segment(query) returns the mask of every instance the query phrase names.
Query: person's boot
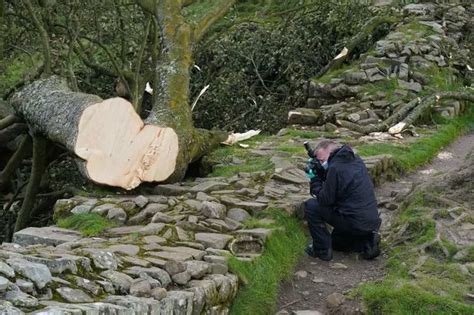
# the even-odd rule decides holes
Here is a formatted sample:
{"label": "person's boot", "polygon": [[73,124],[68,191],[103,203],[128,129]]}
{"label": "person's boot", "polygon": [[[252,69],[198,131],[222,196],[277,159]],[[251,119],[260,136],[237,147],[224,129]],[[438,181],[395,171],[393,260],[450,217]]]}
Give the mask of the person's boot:
{"label": "person's boot", "polygon": [[318,258],[324,261],[331,261],[333,257],[332,250],[331,248],[327,249],[319,250],[314,248],[313,244],[309,244],[306,248],[305,251],[307,255]]}
{"label": "person's boot", "polygon": [[369,260],[373,259],[380,255],[380,246],[379,248],[380,242],[380,236],[378,232],[372,232],[372,233],[369,237],[364,246],[364,249],[362,255],[363,258]]}

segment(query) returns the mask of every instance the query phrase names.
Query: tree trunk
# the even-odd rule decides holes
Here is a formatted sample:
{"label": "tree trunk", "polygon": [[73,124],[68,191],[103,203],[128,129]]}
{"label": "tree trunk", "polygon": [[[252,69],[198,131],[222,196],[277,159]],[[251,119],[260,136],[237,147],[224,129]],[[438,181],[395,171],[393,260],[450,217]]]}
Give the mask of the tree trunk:
{"label": "tree trunk", "polygon": [[26,121],[32,132],[42,134],[50,140],[62,145],[81,159],[81,169],[88,178],[97,183],[131,189],[137,186],[144,181],[164,181],[175,171],[176,163],[178,152],[178,139],[174,129],[144,124],[128,101],[118,98],[103,100],[97,96],[81,93],[72,92],[63,79],[54,76],[47,79],[39,80],[26,87],[12,97],[12,104],[17,114]]}
{"label": "tree trunk", "polygon": [[[165,0],[154,6],[148,7],[149,12],[154,7],[153,13],[161,27],[160,33],[161,49],[160,57],[156,60],[154,86],[153,105],[152,111],[147,119],[147,123],[162,125],[172,128],[177,132],[179,140],[179,150],[174,174],[170,177],[170,181],[175,181],[183,178],[188,164],[200,158],[214,146],[227,139],[228,133],[220,131],[211,131],[194,128],[191,109],[189,102],[189,84],[190,72],[193,62],[192,56],[193,50],[193,30],[186,22],[181,13],[182,5],[180,1],[170,0]],[[145,7],[145,0],[140,4]]]}

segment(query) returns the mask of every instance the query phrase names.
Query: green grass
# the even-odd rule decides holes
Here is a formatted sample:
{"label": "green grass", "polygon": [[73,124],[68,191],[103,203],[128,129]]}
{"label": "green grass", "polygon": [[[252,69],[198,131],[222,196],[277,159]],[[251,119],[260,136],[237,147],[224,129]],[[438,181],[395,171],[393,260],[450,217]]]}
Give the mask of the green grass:
{"label": "green grass", "polygon": [[362,156],[371,156],[381,154],[391,154],[397,164],[402,170],[407,171],[411,170],[430,161],[444,147],[450,143],[466,131],[474,129],[474,110],[471,109],[467,114],[448,121],[440,126],[435,134],[423,137],[416,141],[409,144],[402,145],[382,143],[384,144],[364,144],[356,147],[358,154]]}
{"label": "green grass", "polygon": [[466,293],[472,290],[471,279],[460,272],[459,263],[451,261],[457,250],[456,246],[443,239],[443,244],[448,250],[450,254],[449,258],[444,257],[440,249],[432,248],[426,253],[430,255],[424,264],[416,271],[418,276],[414,279],[408,272],[417,264],[418,255],[411,251],[415,246],[433,240],[435,236],[435,222],[431,216],[431,209],[424,203],[422,193],[413,198],[409,206],[403,210],[396,223],[397,227],[402,224],[409,223],[407,230],[403,236],[408,238],[404,245],[400,245],[391,249],[386,265],[387,275],[382,281],[363,284],[355,292],[363,298],[369,314],[473,314],[474,306],[466,303],[464,299]]}
{"label": "green grass", "polygon": [[310,131],[294,129],[288,129],[284,136],[287,137],[294,137],[306,139],[314,139],[319,137],[323,135],[324,133],[316,131]]}
{"label": "green grass", "polygon": [[214,167],[212,173],[208,176],[215,177],[230,177],[237,174],[242,172],[247,173],[258,172],[260,171],[269,172],[273,170],[273,164],[268,157],[248,157],[244,164],[238,165],[232,165],[218,166]]}
{"label": "green grass", "polygon": [[272,209],[264,212],[276,220],[277,226],[283,227],[285,231],[276,231],[265,244],[265,251],[263,255],[252,262],[242,262],[232,257],[229,260],[229,265],[232,272],[238,275],[242,283],[231,308],[231,314],[241,315],[248,315],[271,314],[275,312],[275,306],[278,292],[279,282],[290,275],[297,260],[303,253],[303,249],[307,241],[303,228],[300,223],[296,218],[290,217],[282,210],[276,209]]}
{"label": "green grass", "polygon": [[115,224],[102,217],[102,216],[96,213],[84,213],[80,214],[74,214],[70,216],[63,219],[59,219],[57,225],[62,228],[77,230],[86,236],[96,236],[100,234],[104,230],[111,227],[115,226]]}

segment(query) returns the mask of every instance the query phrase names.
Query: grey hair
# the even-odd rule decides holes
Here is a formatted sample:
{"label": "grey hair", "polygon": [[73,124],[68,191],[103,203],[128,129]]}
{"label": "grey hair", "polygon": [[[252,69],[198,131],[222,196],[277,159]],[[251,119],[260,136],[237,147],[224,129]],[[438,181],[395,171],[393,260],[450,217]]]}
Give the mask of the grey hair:
{"label": "grey hair", "polygon": [[325,139],[318,143],[314,151],[317,153],[318,151],[322,149],[326,149],[331,146],[336,146],[336,143],[331,140],[329,140]]}

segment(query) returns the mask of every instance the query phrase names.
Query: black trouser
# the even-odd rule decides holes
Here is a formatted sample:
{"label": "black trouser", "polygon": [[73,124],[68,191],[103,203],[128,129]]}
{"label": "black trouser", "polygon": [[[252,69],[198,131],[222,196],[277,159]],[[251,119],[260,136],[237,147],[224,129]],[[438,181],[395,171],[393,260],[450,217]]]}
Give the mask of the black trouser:
{"label": "black trouser", "polygon": [[[304,204],[305,216],[308,223],[309,230],[313,240],[313,245],[315,250],[326,250],[330,248],[341,251],[362,251],[364,243],[372,233],[372,231],[365,231],[354,229],[346,218],[331,207],[327,207],[320,205],[316,198],[307,200]],[[335,228],[330,235],[326,226],[326,222]]]}

